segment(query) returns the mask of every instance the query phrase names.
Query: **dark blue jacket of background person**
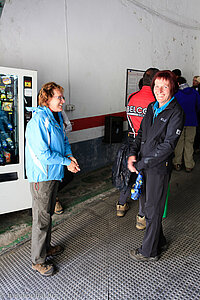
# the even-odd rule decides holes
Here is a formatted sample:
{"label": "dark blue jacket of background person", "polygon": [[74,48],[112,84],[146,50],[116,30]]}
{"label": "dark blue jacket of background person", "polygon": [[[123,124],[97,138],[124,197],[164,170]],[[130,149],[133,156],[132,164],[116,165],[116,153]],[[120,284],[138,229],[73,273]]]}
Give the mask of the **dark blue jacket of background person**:
{"label": "dark blue jacket of background person", "polygon": [[[200,111],[200,97],[199,93],[192,88],[187,85],[185,85],[186,87],[184,88],[184,84],[182,84],[179,89],[175,96],[177,100],[183,109],[185,114],[185,122],[184,126],[198,126],[198,123],[197,112]],[[183,90],[182,88],[183,86]]]}

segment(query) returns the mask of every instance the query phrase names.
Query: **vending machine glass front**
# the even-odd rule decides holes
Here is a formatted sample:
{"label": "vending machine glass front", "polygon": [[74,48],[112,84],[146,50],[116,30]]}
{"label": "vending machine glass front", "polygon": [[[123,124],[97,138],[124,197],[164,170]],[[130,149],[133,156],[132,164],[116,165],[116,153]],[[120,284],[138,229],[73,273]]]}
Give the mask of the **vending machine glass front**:
{"label": "vending machine glass front", "polygon": [[0,74],[0,165],[16,164],[19,163],[19,148],[18,115],[18,76],[5,74]]}

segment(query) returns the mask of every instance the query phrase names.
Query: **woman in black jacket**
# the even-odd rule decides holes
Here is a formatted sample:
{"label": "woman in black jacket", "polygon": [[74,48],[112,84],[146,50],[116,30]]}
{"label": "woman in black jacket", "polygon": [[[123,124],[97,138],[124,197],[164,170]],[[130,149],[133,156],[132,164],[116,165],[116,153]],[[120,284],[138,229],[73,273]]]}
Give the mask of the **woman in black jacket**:
{"label": "woman in black jacket", "polygon": [[142,245],[139,249],[130,250],[130,257],[138,261],[158,260],[160,252],[166,247],[166,240],[163,234],[162,225],[162,215],[163,215],[168,185],[172,168],[172,161],[174,150],[184,126],[184,112],[173,95],[177,92],[177,84],[175,75],[170,71],[159,71],[155,76],[152,82],[152,88],[156,101],[149,104],[146,115],[143,119],[137,136],[131,148],[131,152],[128,161],[128,167],[130,171],[136,173],[140,172],[143,174],[144,182],[143,192],[141,202],[145,213],[146,225],[146,229]]}

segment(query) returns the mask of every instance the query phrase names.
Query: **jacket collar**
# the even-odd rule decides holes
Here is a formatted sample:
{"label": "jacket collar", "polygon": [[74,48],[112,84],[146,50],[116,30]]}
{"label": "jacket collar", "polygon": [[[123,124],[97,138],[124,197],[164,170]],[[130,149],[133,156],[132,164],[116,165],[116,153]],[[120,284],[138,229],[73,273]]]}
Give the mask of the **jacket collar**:
{"label": "jacket collar", "polygon": [[[174,98],[168,105],[164,110],[169,109],[173,109],[175,106],[177,102],[177,100],[174,96]],[[155,101],[151,103],[151,106],[154,113],[154,106],[157,101]]]}
{"label": "jacket collar", "polygon": [[[48,118],[49,118],[49,122],[50,122],[55,125],[55,119],[52,112],[51,111],[48,107],[44,106],[39,106],[37,107],[26,107],[26,110],[31,112],[34,113],[32,114],[37,113],[42,111],[45,112]],[[62,117],[61,119],[61,112],[58,112],[59,118],[61,122]],[[57,122],[56,123],[57,125]]]}

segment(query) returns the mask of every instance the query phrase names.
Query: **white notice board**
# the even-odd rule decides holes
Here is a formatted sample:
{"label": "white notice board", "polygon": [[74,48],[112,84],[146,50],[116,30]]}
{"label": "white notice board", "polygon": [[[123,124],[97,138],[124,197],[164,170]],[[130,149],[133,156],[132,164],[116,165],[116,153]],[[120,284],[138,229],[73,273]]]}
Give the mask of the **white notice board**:
{"label": "white notice board", "polygon": [[141,70],[129,69],[127,69],[126,76],[126,93],[125,102],[125,106],[127,106],[127,102],[129,95],[139,90],[139,86],[138,85],[141,78],[142,78],[145,71]]}

